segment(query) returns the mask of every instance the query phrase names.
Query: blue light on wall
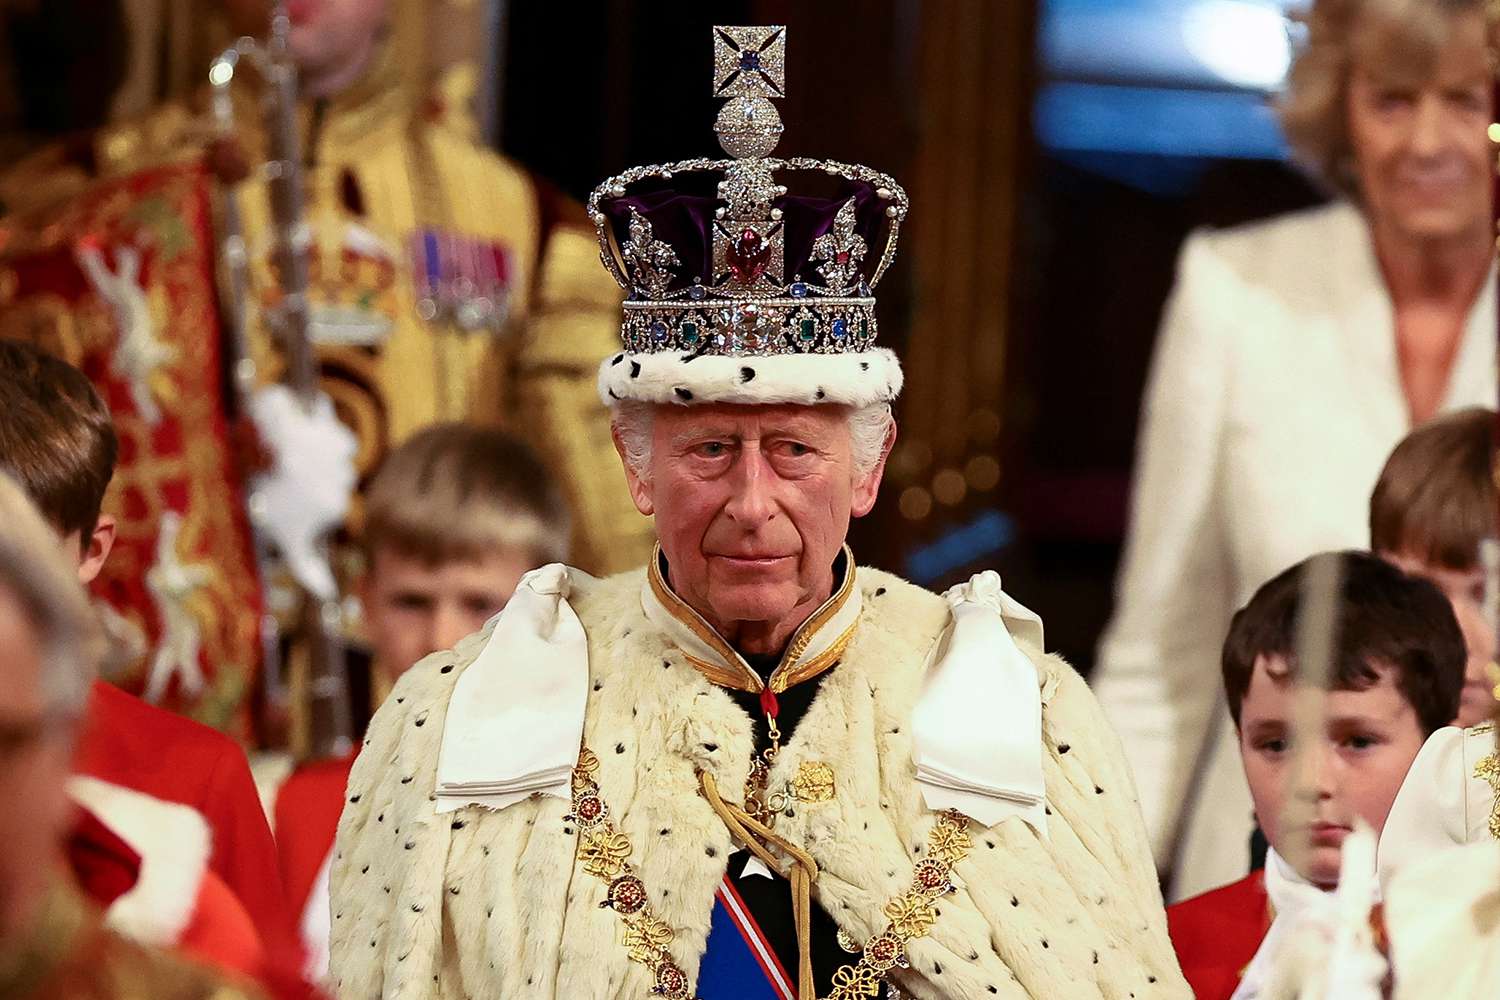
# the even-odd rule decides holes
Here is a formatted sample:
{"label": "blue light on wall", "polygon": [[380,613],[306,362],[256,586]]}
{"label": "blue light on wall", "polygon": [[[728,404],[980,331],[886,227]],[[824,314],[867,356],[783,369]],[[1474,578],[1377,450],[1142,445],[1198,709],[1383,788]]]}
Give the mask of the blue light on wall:
{"label": "blue light on wall", "polygon": [[913,582],[922,585],[929,585],[965,566],[996,556],[1010,544],[1015,536],[1015,524],[1009,516],[999,511],[989,509],[969,522],[949,531],[930,544],[912,550],[906,557],[905,575]]}
{"label": "blue light on wall", "polygon": [[1253,92],[1183,90],[1056,81],[1040,88],[1034,107],[1034,128],[1039,142],[1050,151],[1061,153],[1130,153],[1177,157],[1213,158],[1282,159],[1288,154],[1286,144],[1267,97]]}
{"label": "blue light on wall", "polygon": [[1289,0],[1044,0],[1037,45],[1042,81],[1035,107],[1036,134],[1044,148],[1057,153],[1116,153],[1174,157],[1282,159],[1287,151],[1269,101],[1282,86],[1293,55],[1297,26],[1288,16]]}

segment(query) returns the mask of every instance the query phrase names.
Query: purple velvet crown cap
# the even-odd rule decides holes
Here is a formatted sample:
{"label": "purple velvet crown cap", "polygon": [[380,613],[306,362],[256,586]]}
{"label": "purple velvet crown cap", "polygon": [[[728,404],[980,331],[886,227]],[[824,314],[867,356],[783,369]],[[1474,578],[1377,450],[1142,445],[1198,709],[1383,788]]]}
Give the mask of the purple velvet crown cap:
{"label": "purple velvet crown cap", "polygon": [[[651,224],[654,238],[670,245],[682,264],[672,269],[668,291],[679,291],[699,281],[706,287],[714,286],[712,229],[716,210],[724,204],[716,189],[722,171],[675,172],[671,179],[649,178],[634,183],[626,196],[601,199],[599,208],[607,217],[617,246],[627,242],[632,208]],[[814,270],[813,244],[819,237],[832,231],[838,210],[853,197],[855,205],[855,231],[874,251],[866,255],[857,270],[861,280],[868,283],[881,258],[878,248],[885,246],[884,231],[888,225],[885,201],[870,182],[835,177],[831,195],[787,194],[774,198],[772,207],[780,210],[784,237],[784,271],[787,284],[799,280],[820,281]],[[816,174],[825,182],[831,179],[821,172],[784,167],[776,171],[777,179],[791,187],[799,174]],[[737,224],[728,219],[723,223],[733,233]]]}

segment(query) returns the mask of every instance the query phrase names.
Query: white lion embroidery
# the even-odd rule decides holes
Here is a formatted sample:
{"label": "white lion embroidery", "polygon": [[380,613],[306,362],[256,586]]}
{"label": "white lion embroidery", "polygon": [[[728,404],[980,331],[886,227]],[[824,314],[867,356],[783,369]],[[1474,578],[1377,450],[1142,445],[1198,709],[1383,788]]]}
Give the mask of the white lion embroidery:
{"label": "white lion embroidery", "polygon": [[161,411],[151,387],[151,378],[163,367],[176,359],[177,350],[156,335],[147,294],[139,283],[140,252],[132,247],[121,247],[116,252],[117,271],[108,270],[99,247],[83,244],[75,252],[75,257],[91,285],[113,312],[119,338],[112,354],[112,366],[128,386],[135,408],[148,425],[154,426],[161,421]]}
{"label": "white lion embroidery", "polygon": [[162,700],[174,676],[179,679],[182,691],[190,697],[200,694],[206,685],[200,660],[201,636],[198,622],[193,615],[188,602],[193,593],[211,582],[212,569],[204,563],[184,563],[176,550],[181,526],[181,515],[169,510],[162,518],[155,562],[146,575],[146,585],[152,596],[161,620],[161,635],[151,661],[144,697],[153,704]]}

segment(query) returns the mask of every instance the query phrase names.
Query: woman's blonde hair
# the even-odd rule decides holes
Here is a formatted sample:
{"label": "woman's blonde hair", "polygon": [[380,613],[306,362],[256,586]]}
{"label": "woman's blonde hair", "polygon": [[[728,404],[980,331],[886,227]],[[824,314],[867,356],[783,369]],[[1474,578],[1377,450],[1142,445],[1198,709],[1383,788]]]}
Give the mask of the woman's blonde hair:
{"label": "woman's blonde hair", "polygon": [[1427,81],[1459,15],[1485,12],[1485,0],[1315,0],[1310,10],[1299,16],[1306,29],[1305,40],[1291,68],[1286,89],[1277,106],[1281,124],[1296,159],[1319,180],[1338,193],[1359,198],[1347,120],[1347,93],[1351,70],[1358,57],[1364,57],[1367,65],[1378,65],[1383,76],[1405,82]]}

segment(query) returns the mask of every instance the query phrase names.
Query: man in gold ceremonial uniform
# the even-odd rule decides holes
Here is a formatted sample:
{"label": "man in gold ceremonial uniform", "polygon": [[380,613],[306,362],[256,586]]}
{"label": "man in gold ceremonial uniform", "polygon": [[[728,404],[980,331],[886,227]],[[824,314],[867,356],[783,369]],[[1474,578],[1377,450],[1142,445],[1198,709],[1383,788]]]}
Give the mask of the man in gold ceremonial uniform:
{"label": "man in gold ceremonial uniform", "polygon": [[[461,107],[439,98],[425,68],[429,11],[419,0],[301,0],[291,4],[290,50],[302,77],[299,116],[311,251],[312,335],[322,367],[324,387],[358,439],[357,467],[367,474],[391,446],[435,420],[466,419],[511,425],[529,437],[559,474],[576,518],[575,561],[597,573],[636,565],[650,549],[651,529],[633,514],[596,393],[593,360],[611,344],[618,293],[597,266],[597,249],[580,208],[510,162],[474,144]],[[196,156],[217,145],[206,96],[164,107],[145,120],[101,129],[86,156],[88,176],[120,176],[164,161]],[[252,281],[247,311],[250,353],[263,381],[276,378],[283,367],[260,311],[275,299],[271,219],[264,177],[255,171],[232,191],[243,225]],[[41,189],[53,200],[68,190],[57,182],[68,154],[51,149],[0,182],[7,205],[20,208]],[[233,156],[216,156],[254,167],[266,159],[266,134],[253,83],[237,90]],[[270,16],[267,0],[225,0],[223,6],[236,30],[263,35]]]}

